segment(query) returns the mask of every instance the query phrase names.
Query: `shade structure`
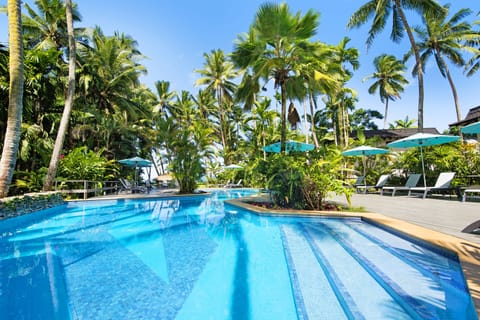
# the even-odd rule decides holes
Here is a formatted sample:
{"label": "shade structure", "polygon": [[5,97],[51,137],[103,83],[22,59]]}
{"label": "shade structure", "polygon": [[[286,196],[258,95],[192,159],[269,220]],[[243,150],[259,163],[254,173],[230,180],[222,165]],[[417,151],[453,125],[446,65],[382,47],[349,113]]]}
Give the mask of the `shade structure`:
{"label": "shade structure", "polygon": [[133,158],[124,159],[117,161],[120,163],[127,166],[132,167],[150,167],[152,164],[152,162],[146,159],[145,159],[138,157],[131,157]]}
{"label": "shade structure", "polygon": [[[304,152],[313,150],[315,147],[314,145],[295,141],[286,141],[285,144],[285,151],[286,153],[293,152]],[[281,148],[281,144],[282,143],[278,142],[266,146],[264,147],[264,151],[268,152],[272,152],[279,153]]]}
{"label": "shade structure", "polygon": [[348,156],[362,156],[363,166],[363,174],[365,177],[366,173],[366,164],[365,157],[367,156],[381,154],[385,154],[389,152],[389,150],[380,148],[377,148],[369,146],[360,146],[355,148],[343,151],[341,155]]}
{"label": "shade structure", "polygon": [[342,152],[342,155],[347,156],[364,156],[381,154],[385,154],[389,152],[389,150],[385,149],[372,147],[368,146],[360,146],[355,148],[347,150]]}
{"label": "shade structure", "polygon": [[443,135],[424,133],[417,133],[410,136],[387,144],[388,147],[393,148],[404,148],[419,147],[421,152],[422,169],[424,186],[426,187],[425,166],[424,164],[423,149],[424,146],[428,146],[439,145],[459,141],[460,137],[459,136]]}
{"label": "shade structure", "polygon": [[466,126],[461,129],[461,132],[467,134],[480,134],[480,121],[478,122],[477,122],[470,124]]}
{"label": "shade structure", "polygon": [[[151,167],[152,163],[151,161],[138,157],[131,157],[133,158],[124,159],[117,161],[123,165],[130,167],[134,167],[135,169],[135,186],[139,185],[138,184],[137,177],[138,173],[137,172],[137,168],[142,167]],[[149,180],[150,178],[150,170],[149,172]]]}

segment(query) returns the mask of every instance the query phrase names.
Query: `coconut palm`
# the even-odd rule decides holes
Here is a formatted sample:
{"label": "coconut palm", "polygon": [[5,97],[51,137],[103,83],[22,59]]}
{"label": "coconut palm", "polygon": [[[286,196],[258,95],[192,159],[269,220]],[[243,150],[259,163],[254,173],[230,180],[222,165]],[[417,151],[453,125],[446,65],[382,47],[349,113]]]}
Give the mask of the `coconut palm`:
{"label": "coconut palm", "polygon": [[[480,38],[478,32],[473,31],[471,24],[463,20],[473,12],[469,9],[461,9],[447,20],[450,6],[446,4],[445,11],[442,15],[434,15],[426,14],[423,18],[424,26],[419,26],[414,29],[419,39],[417,43],[421,54],[422,64],[424,68],[428,59],[433,56],[434,57],[438,68],[442,76],[447,79],[451,88],[456,109],[457,121],[462,121],[462,116],[457,91],[451,74],[445,59],[447,59],[453,64],[459,67],[464,67],[466,63],[461,52],[467,50],[466,42]],[[418,72],[417,68],[414,68],[414,73]]]}
{"label": "coconut palm", "polygon": [[81,75],[79,79],[79,85],[84,93],[85,103],[95,105],[96,109],[103,112],[108,116],[116,112],[125,112],[131,120],[135,120],[141,117],[147,117],[147,110],[145,110],[133,100],[132,89],[139,86],[139,77],[146,72],[145,67],[138,62],[143,57],[137,48],[137,43],[131,38],[123,34],[115,33],[114,36],[105,36],[100,28],[97,27],[93,32],[90,42],[88,47],[83,45],[78,47],[80,69]]}
{"label": "coconut palm", "polygon": [[198,86],[206,85],[207,89],[215,93],[217,99],[220,129],[220,134],[222,145],[225,151],[228,149],[227,138],[225,112],[224,107],[226,103],[231,103],[233,100],[233,93],[236,89],[236,85],[232,80],[236,78],[238,74],[235,70],[234,65],[226,59],[225,53],[221,50],[212,50],[210,54],[205,53],[204,56],[205,60],[204,69],[198,69],[194,71],[203,76],[194,83]]}
{"label": "coconut palm", "polygon": [[232,56],[232,60],[239,69],[252,68],[251,76],[257,79],[262,79],[266,82],[273,79],[275,89],[280,89],[281,105],[281,151],[285,152],[286,128],[287,87],[297,87],[292,83],[304,81],[296,75],[303,56],[311,56],[314,48],[309,40],[315,35],[318,24],[319,13],[310,10],[302,17],[300,13],[293,15],[286,3],[278,4],[268,3],[261,5],[257,12],[249,34],[240,36],[236,43]]}
{"label": "coconut palm", "polygon": [[414,128],[416,121],[415,119],[409,119],[409,117],[407,115],[404,120],[395,120],[394,123],[389,125],[389,128],[392,129],[397,129]]}
{"label": "coconut palm", "polygon": [[392,29],[390,37],[394,42],[399,42],[404,36],[406,31],[410,44],[415,57],[416,65],[418,69],[418,87],[419,91],[418,104],[418,119],[419,131],[423,131],[423,113],[424,95],[423,68],[419,50],[414,38],[412,30],[407,20],[404,9],[410,9],[415,11],[422,15],[428,14],[439,15],[443,13],[443,9],[436,0],[425,0],[421,1],[413,0],[370,0],[353,13],[347,25],[348,28],[360,27],[373,17],[373,21],[369,31],[366,43],[368,47],[372,44],[376,36],[384,29],[388,19],[391,15],[393,16],[392,23]]}
{"label": "coconut palm", "polygon": [[166,81],[156,81],[154,84],[159,100],[159,104],[154,108],[153,112],[161,112],[164,116],[168,117],[168,114],[171,113],[171,107],[173,100],[178,94],[174,91],[170,91],[170,82]]}
{"label": "coconut palm", "polygon": [[378,90],[381,102],[385,103],[384,124],[384,129],[387,129],[387,121],[389,101],[397,99],[404,90],[404,87],[410,82],[402,75],[405,73],[406,67],[402,62],[398,60],[392,55],[383,54],[374,59],[375,72],[372,74],[364,78],[363,81],[370,79],[374,79],[376,81],[369,87],[368,92],[371,94],[375,94]]}
{"label": "coconut palm", "polygon": [[65,0],[68,41],[69,63],[67,95],[61,121],[59,127],[46,178],[43,188],[43,190],[51,190],[55,178],[59,160],[68,126],[72,109],[75,92],[75,76],[76,54],[74,34],[72,10],[72,4],[71,0]]}
{"label": "coconut palm", "polygon": [[9,62],[10,73],[9,96],[9,102],[7,120],[7,125],[0,164],[0,198],[7,197],[15,167],[19,145],[21,130],[21,126],[23,107],[22,103],[24,79],[22,26],[20,0],[8,0],[7,8],[8,14],[8,23],[10,55]]}
{"label": "coconut palm", "polygon": [[[65,5],[63,0],[35,0],[34,3],[38,10],[34,10],[26,1],[24,4],[27,14],[23,18],[23,27],[25,31],[25,36],[28,47],[34,47],[44,49],[54,48],[59,51],[68,46],[68,23],[65,14]],[[77,23],[82,19],[75,3],[71,7],[72,20]]]}

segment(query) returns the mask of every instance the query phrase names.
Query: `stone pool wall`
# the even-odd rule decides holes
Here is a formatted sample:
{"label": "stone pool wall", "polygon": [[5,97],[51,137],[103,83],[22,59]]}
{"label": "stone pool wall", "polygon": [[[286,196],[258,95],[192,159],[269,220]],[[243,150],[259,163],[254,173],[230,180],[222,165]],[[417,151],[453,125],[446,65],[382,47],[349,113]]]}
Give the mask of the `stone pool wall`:
{"label": "stone pool wall", "polygon": [[42,193],[34,193],[26,194],[22,196],[11,197],[0,199],[0,219],[4,219],[14,217],[49,208],[64,204],[65,202],[63,198],[61,193],[57,192],[44,192]]}

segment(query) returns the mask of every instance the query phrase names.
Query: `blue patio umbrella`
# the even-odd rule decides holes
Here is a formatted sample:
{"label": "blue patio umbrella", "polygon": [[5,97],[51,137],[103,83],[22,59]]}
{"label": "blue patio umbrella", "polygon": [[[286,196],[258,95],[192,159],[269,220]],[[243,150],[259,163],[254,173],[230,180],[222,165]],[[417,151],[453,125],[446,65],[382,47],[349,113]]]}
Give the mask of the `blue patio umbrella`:
{"label": "blue patio umbrella", "polygon": [[457,141],[461,138],[458,136],[444,135],[425,133],[417,133],[410,136],[387,144],[388,147],[393,148],[403,148],[420,147],[422,165],[422,169],[424,186],[426,187],[425,166],[424,167],[423,146],[430,146],[444,144]]}
{"label": "blue patio umbrella", "polygon": [[[151,161],[136,156],[131,158],[119,160],[118,162],[126,166],[131,167],[135,167],[135,186],[138,184],[137,179],[137,168],[142,167],[151,167],[152,163]],[[150,170],[149,172],[149,180],[150,178]]]}
{"label": "blue patio umbrella", "polygon": [[[363,174],[365,177],[366,171],[366,167],[365,160],[366,156],[381,154],[385,154],[389,152],[389,150],[367,146],[360,146],[355,148],[343,151],[341,155],[348,156],[362,156],[363,166]],[[366,181],[366,179],[363,180]]]}
{"label": "blue patio umbrella", "polygon": [[470,124],[466,126],[461,129],[461,132],[467,134],[476,134],[474,133],[480,134],[480,121],[478,122],[477,122]]}
{"label": "blue patio umbrella", "polygon": [[[314,145],[300,142],[292,141],[286,141],[285,144],[285,151],[286,153],[293,152],[304,152],[313,150],[315,147]],[[278,142],[266,146],[262,149],[267,152],[271,152],[280,153],[281,149],[281,144],[282,143]]]}

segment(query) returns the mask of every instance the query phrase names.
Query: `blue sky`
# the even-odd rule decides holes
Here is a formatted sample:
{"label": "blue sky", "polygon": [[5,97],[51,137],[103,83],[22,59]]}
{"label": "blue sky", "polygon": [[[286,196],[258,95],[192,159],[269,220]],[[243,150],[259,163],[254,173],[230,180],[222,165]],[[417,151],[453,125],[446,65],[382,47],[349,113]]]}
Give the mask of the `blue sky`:
{"label": "blue sky", "polygon": [[[192,86],[197,76],[193,69],[203,69],[204,55],[214,49],[221,49],[227,53],[232,52],[236,36],[247,31],[258,8],[265,1],[251,0],[236,1],[214,0],[194,1],[188,0],[166,1],[138,0],[134,1],[118,0],[76,0],[82,16],[82,22],[75,26],[87,27],[100,26],[106,35],[111,35],[115,30],[131,36],[138,41],[140,51],[148,58],[143,62],[149,73],[141,79],[151,88],[156,80],[170,80],[172,90],[190,90],[193,94],[199,89]],[[367,91],[372,82],[362,82],[363,78],[373,72],[373,59],[381,53],[395,54],[400,59],[409,47],[407,39],[398,45],[389,40],[390,25],[378,37],[367,53],[365,45],[369,24],[354,30],[347,30],[346,26],[350,16],[365,1],[343,0],[327,1],[295,0],[287,1],[292,11],[304,13],[310,9],[320,12],[320,25],[315,39],[331,44],[337,44],[345,36],[351,38],[350,46],[359,48],[361,65],[348,85],[357,91],[359,101],[357,106],[365,109],[374,109],[384,112],[384,106],[377,95],[370,95]],[[435,127],[441,131],[448,128],[448,124],[456,121],[454,104],[450,88],[446,79],[442,78],[432,60],[427,67],[425,80],[424,127]],[[410,82],[401,99],[390,103],[388,119],[389,123],[407,117],[417,119],[418,86],[416,80],[410,76],[411,64],[407,75]],[[480,104],[478,96],[480,73],[468,79],[457,67],[452,67],[452,72],[457,88],[462,109],[462,117],[466,116],[468,109]],[[451,12],[455,12],[462,8],[471,8],[476,14],[480,9],[480,2],[469,0],[451,0]],[[6,42],[7,19],[3,14],[0,18],[0,42]],[[6,0],[1,0],[0,5],[6,5]],[[383,128],[383,119],[377,124]],[[413,12],[408,12],[409,17],[415,16]],[[448,2],[444,0],[439,0],[443,4]],[[470,22],[476,17],[471,15]]]}

